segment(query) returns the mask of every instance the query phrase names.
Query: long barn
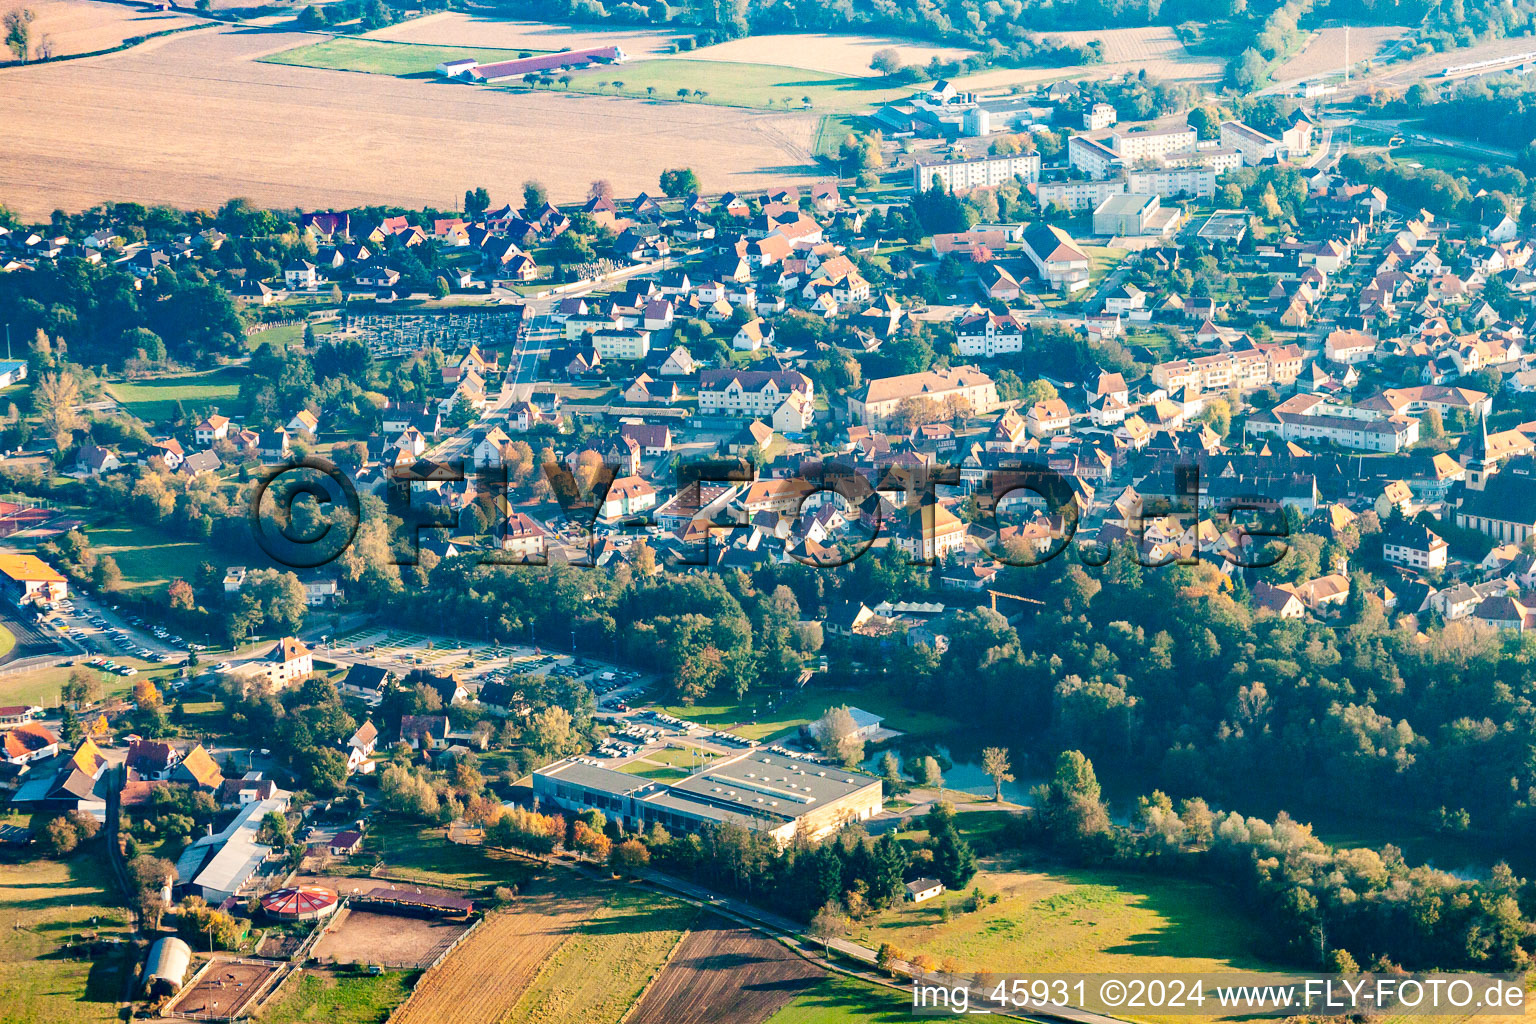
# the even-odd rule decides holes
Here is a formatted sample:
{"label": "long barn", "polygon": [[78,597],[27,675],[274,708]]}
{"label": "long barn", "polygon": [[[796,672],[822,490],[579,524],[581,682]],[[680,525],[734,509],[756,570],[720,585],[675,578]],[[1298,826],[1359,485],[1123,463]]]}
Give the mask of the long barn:
{"label": "long barn", "polygon": [[519,79],[530,75],[556,71],[580,70],[603,64],[622,64],[627,58],[617,45],[579,50],[566,51],[489,64],[479,64],[459,73],[469,80],[490,83]]}

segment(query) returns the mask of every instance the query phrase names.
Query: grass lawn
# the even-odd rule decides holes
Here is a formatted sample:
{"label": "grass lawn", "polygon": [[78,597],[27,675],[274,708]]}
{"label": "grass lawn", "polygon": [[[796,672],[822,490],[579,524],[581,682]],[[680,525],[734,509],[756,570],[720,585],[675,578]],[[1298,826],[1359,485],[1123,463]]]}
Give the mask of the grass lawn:
{"label": "grass lawn", "polygon": [[[306,322],[279,325],[247,336],[247,346],[253,350],[263,344],[267,345],[276,350],[281,351],[303,340]],[[336,330],[339,325],[338,321],[320,321],[307,324],[312,327],[317,338],[322,338]]]}
{"label": "grass lawn", "polygon": [[[902,904],[860,929],[856,937],[870,946],[887,941],[909,953],[926,952],[941,960],[951,956],[963,970],[1016,971],[1023,965],[1046,973],[1193,972],[1271,968],[1255,948],[1260,925],[1231,909],[1231,896],[1219,888],[1197,882],[1114,871],[1081,870],[1051,871],[983,871],[974,883],[986,894],[998,894],[999,901],[970,914],[962,910],[968,893],[948,893],[919,905]],[[953,913],[950,922],[943,921],[941,908],[947,904]]]}
{"label": "grass lawn", "polygon": [[850,115],[829,115],[822,116],[819,121],[813,145],[813,152],[817,156],[836,160],[841,144],[852,131],[862,123],[863,118]]}
{"label": "grass lawn", "polygon": [[176,402],[181,400],[189,414],[211,404],[221,404],[227,411],[238,394],[239,385],[247,370],[237,367],[225,367],[218,369],[136,381],[121,381],[108,384],[109,391],[131,414],[142,420],[153,422],[167,419],[174,415]]}
{"label": "grass lawn", "polygon": [[102,524],[86,527],[86,532],[93,551],[99,556],[112,555],[122,572],[124,587],[128,589],[165,586],[174,578],[192,579],[201,561],[209,560],[210,549],[207,543],[174,539],[155,527],[134,525],[123,519],[116,519]]}
{"label": "grass lawn", "polygon": [[[575,92],[612,94],[677,102],[679,89],[690,90],[690,102],[754,108],[843,112],[859,111],[911,94],[912,86],[895,87],[875,77],[851,77],[777,65],[665,58],[640,61],[617,68],[606,67],[573,74],[569,89]],[[702,90],[704,97],[691,97],[692,90]],[[614,81],[622,82],[622,88],[615,88]],[[809,96],[810,107],[803,101]]]}
{"label": "grass lawn", "polygon": [[[59,703],[61,689],[71,673],[80,668],[60,665],[23,672],[0,679],[0,705],[33,704],[46,707],[55,706]],[[174,676],[176,668],[135,658],[118,656],[114,653],[107,656],[120,665],[130,665],[139,669],[139,675],[125,676],[110,672],[97,672],[103,688],[103,696],[108,699],[127,694],[139,679],[148,678],[159,683],[168,676]],[[96,671],[87,667],[86,671]]]}
{"label": "grass lawn", "polygon": [[1128,249],[1117,247],[1083,245],[1082,249],[1090,258],[1090,281],[1095,284],[1117,267],[1128,255]]}
{"label": "grass lawn", "polygon": [[314,1021],[324,1021],[328,1024],[383,1024],[393,1009],[410,995],[412,972],[391,971],[378,975],[352,975],[309,970],[295,983],[291,982],[284,988],[281,999],[265,1006],[258,1019],[265,1024],[307,1024]]}
{"label": "grass lawn", "polygon": [[439,63],[468,57],[484,64],[512,60],[543,51],[447,46],[355,38],[338,37],[284,51],[261,58],[261,62],[399,76],[433,74]]}
{"label": "grass lawn", "polygon": [[790,695],[769,710],[766,704],[767,698],[759,698],[740,704],[702,704],[691,706],[668,706],[663,709],[667,713],[717,729],[726,729],[748,738],[759,740],[789,732],[820,717],[828,708],[846,703],[885,717],[885,726],[907,733],[932,734],[950,732],[960,727],[960,722],[938,713],[908,707],[895,697],[872,688],[855,693],[830,692],[809,688]]}
{"label": "grass lawn", "polygon": [[521,884],[533,869],[530,862],[503,851],[447,841],[445,828],[438,827],[426,828],[407,822],[383,821],[369,833],[364,850],[381,854],[384,865],[383,877],[440,887],[479,890],[510,883]]}
{"label": "grass lawn", "polygon": [[62,947],[84,931],[127,936],[127,911],[111,905],[115,899],[100,842],[62,863],[40,858],[20,864],[0,864],[0,918],[6,924],[0,935],[0,960],[6,964],[0,979],[0,1021],[33,1024],[67,1024],[118,1020],[117,1006],[131,967],[126,953],[78,959],[65,955]]}
{"label": "grass lawn", "polygon": [[904,1024],[913,1020],[911,997],[899,991],[881,988],[838,974],[829,974],[827,978],[812,989],[798,995],[787,1005],[768,1020],[767,1024]]}
{"label": "grass lawn", "polygon": [[657,781],[674,782],[687,778],[689,773],[675,768],[660,767],[649,765],[642,761],[633,761],[619,767],[619,771]]}
{"label": "grass lawn", "polygon": [[699,913],[699,908],[637,888],[614,888],[601,910],[574,935],[567,939],[548,961],[501,1024],[611,1024],[623,1016],[655,973],[660,969]]}

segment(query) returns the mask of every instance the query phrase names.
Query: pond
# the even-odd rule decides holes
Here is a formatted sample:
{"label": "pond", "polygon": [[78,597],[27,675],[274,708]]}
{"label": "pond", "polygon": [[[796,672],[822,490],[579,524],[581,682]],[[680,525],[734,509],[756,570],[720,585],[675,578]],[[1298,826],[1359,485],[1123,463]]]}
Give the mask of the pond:
{"label": "pond", "polygon": [[[902,761],[903,777],[910,781],[910,773],[906,772],[907,759],[931,755],[937,757],[943,770],[944,788],[986,798],[992,797],[995,791],[993,780],[983,772],[980,749],[954,748],[946,744],[923,741],[910,744],[898,740],[875,751],[864,763],[865,770],[880,775],[880,761],[886,751],[894,753]],[[1030,789],[1046,780],[1043,776],[1027,772],[1015,756],[1013,767],[1015,781],[1002,783],[1002,793],[1005,800],[1025,806],[1031,805]]]}

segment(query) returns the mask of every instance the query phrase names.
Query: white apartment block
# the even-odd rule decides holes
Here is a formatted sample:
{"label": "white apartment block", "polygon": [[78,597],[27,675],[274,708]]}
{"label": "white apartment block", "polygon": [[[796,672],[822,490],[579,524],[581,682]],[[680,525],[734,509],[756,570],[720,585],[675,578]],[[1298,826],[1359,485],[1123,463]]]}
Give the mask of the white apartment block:
{"label": "white apartment block", "polygon": [[997,355],[1022,352],[1025,327],[1011,314],[995,314],[988,311],[964,315],[956,326],[956,346],[961,355],[969,357],[993,357]]}
{"label": "white apartment block", "polygon": [[1109,138],[1110,148],[1125,162],[1160,161],[1172,154],[1195,150],[1198,142],[1196,131],[1187,127],[1172,128],[1131,132],[1113,132]]}
{"label": "white apartment block", "polygon": [[1171,393],[1191,386],[1197,391],[1226,391],[1234,389],[1255,389],[1273,383],[1290,383],[1300,370],[1300,352],[1293,346],[1275,346],[1268,351],[1246,350],[1223,353],[1191,359],[1169,361],[1154,366],[1151,375],[1153,382]]}
{"label": "white apartment block", "polygon": [[1111,177],[1119,171],[1123,164],[1122,158],[1099,142],[1082,136],[1073,136],[1068,143],[1068,161],[1070,166],[1081,170],[1091,178],[1102,179]]}
{"label": "white apartment block", "polygon": [[1043,182],[1037,185],[1036,193],[1039,206],[1043,211],[1054,203],[1070,210],[1092,210],[1110,196],[1123,194],[1128,190],[1125,177],[1106,180],[1072,180],[1057,182]]}
{"label": "white apartment block", "polygon": [[632,330],[621,329],[596,331],[591,336],[591,342],[596,354],[605,359],[637,360],[645,358],[649,354],[650,340],[650,332],[642,330]]}
{"label": "white apartment block", "polygon": [[1029,183],[1038,182],[1040,174],[1041,158],[1036,152],[1015,155],[978,157],[970,159],[915,164],[913,184],[914,191],[926,191],[937,183],[950,192],[959,194],[981,187],[991,187],[1011,182],[1018,178]]}
{"label": "white apartment block", "polygon": [[1214,169],[1192,167],[1188,168],[1169,168],[1154,170],[1132,171],[1127,174],[1127,191],[1137,194],[1148,194],[1167,199],[1182,196],[1209,198],[1215,196],[1218,174]]}
{"label": "white apartment block", "polygon": [[1239,150],[1245,165],[1254,166],[1277,156],[1281,145],[1279,141],[1241,122],[1228,120],[1220,125],[1221,146]]}

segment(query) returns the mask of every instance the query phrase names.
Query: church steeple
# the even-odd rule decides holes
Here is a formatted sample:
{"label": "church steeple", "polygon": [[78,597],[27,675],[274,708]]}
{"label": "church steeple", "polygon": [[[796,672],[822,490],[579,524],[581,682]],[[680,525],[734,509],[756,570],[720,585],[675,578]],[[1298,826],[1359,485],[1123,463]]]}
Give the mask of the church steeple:
{"label": "church steeple", "polygon": [[1472,447],[1470,456],[1466,464],[1465,485],[1468,489],[1483,491],[1488,475],[1496,468],[1490,463],[1489,454],[1486,412],[1478,416],[1477,428],[1472,438]]}

